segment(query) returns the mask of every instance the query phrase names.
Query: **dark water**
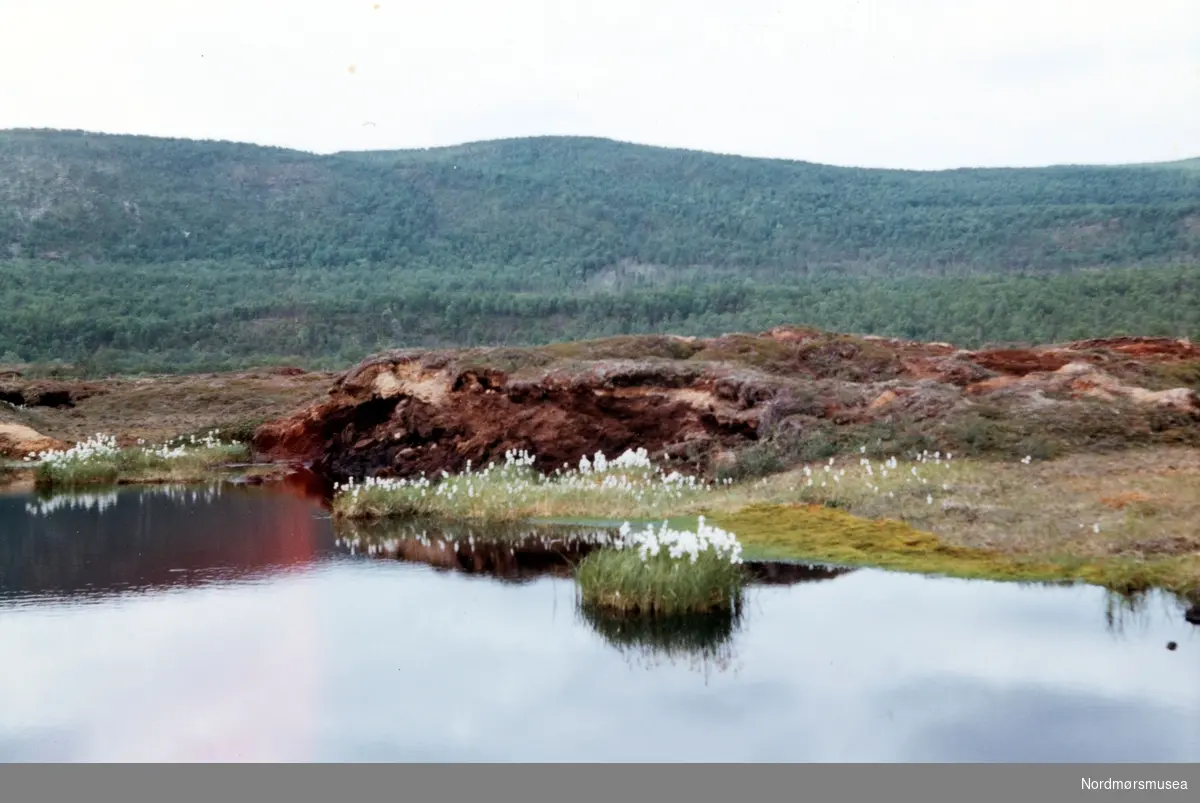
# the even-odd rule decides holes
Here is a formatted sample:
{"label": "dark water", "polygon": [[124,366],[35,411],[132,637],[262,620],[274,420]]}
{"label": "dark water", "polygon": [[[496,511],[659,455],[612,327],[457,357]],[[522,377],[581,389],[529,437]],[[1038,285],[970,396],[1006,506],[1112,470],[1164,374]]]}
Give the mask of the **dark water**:
{"label": "dark water", "polygon": [[566,562],[585,549],[541,533],[518,533],[515,547],[485,543],[486,532],[461,527],[447,533],[415,523],[335,532],[327,514],[300,489],[225,488],[194,491],[138,490],[42,503],[26,495],[0,496],[0,760],[137,761],[535,761],[1200,761],[1200,629],[1185,622],[1180,603],[1157,595],[1133,612],[1116,609],[1099,589],[1028,587],[758,563],[742,618],[642,626],[618,623],[578,611]]}

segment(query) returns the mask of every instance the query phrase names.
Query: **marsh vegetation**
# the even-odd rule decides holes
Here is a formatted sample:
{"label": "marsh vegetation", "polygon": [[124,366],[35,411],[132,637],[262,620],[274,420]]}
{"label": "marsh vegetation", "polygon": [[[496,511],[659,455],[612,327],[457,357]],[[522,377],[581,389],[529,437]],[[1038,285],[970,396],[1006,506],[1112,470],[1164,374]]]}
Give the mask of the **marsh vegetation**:
{"label": "marsh vegetation", "polygon": [[628,523],[622,525],[615,547],[594,552],[583,559],[576,573],[582,605],[613,613],[658,616],[674,616],[736,610],[740,607],[745,574],[742,565],[742,546],[733,534],[707,524],[701,516],[695,531],[671,529],[665,521],[657,530],[652,526],[635,532]]}
{"label": "marsh vegetation", "polygon": [[33,468],[36,485],[43,488],[76,488],[86,486],[122,483],[165,483],[198,482],[209,478],[214,470],[223,465],[248,458],[250,452],[244,443],[221,441],[219,431],[215,430],[200,438],[194,436],[179,438],[154,446],[143,443],[121,448],[114,437],[98,434],[65,450],[50,450],[27,457],[24,461]]}
{"label": "marsh vegetation", "polygon": [[[481,522],[576,519],[611,523],[672,521],[672,527],[690,527],[701,516],[734,533],[746,549],[776,557],[969,577],[1041,581],[1085,581],[1128,592],[1156,586],[1190,595],[1200,586],[1200,546],[1192,524],[1197,513],[1200,453],[1190,448],[1076,456],[1041,462],[1029,455],[1012,462],[964,460],[951,454],[921,452],[908,458],[839,457],[749,481],[699,479],[653,466],[643,452],[631,451],[614,460],[598,457],[544,476],[531,469],[532,455],[511,453],[505,463],[431,479],[368,479],[339,486],[332,504],[336,515],[350,519],[433,514]],[[635,562],[638,553],[611,551],[591,568],[616,590],[623,587],[626,601],[640,598],[633,590],[663,571]]]}

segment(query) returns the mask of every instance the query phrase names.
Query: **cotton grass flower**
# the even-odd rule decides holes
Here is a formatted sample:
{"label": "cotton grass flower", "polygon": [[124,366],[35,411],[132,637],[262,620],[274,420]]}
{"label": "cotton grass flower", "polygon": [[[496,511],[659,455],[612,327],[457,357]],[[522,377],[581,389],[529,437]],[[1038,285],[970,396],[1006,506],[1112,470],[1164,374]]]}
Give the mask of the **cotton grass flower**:
{"label": "cotton grass flower", "polygon": [[508,451],[503,462],[491,461],[481,470],[466,469],[457,475],[443,469],[437,483],[421,478],[351,478],[335,488],[334,515],[352,518],[369,518],[421,514],[439,515],[460,518],[516,518],[532,516],[589,514],[595,508],[644,511],[656,515],[714,491],[728,482],[711,481],[654,466],[645,448],[629,449],[612,460],[601,452],[580,457],[577,470],[570,470],[569,463],[547,475],[535,471],[536,457],[525,451]]}
{"label": "cotton grass flower", "polygon": [[627,521],[621,526],[613,549],[603,549],[588,555],[581,563],[576,574],[583,603],[621,613],[649,615],[670,615],[727,609],[738,606],[744,577],[741,545],[732,533],[710,525],[700,516],[695,531],[673,529],[665,520],[658,529],[652,525],[635,532]]}
{"label": "cotton grass flower", "polygon": [[147,445],[144,439],[137,440],[135,446],[120,448],[115,437],[105,434],[97,434],[67,449],[46,451],[30,456],[27,461],[35,465],[35,479],[40,487],[69,487],[117,482],[118,480],[167,482],[174,481],[192,482],[203,479],[208,469],[245,454],[245,445],[223,442],[218,438],[219,430],[213,430],[201,437],[191,436],[176,438],[156,446]]}

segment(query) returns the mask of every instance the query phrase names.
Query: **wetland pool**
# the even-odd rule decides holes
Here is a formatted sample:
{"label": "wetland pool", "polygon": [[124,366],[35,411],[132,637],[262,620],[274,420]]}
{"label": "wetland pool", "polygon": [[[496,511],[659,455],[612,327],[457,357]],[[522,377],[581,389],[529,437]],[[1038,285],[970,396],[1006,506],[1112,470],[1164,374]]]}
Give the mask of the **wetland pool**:
{"label": "wetland pool", "polygon": [[569,564],[597,531],[430,529],[412,521],[337,530],[326,509],[301,486],[195,488],[135,488],[42,498],[23,492],[0,495],[0,761],[319,761],[660,761],[685,762],[1200,761],[1200,628],[1186,623],[1180,601],[1155,593],[1128,609],[1100,588],[980,582],[753,561],[743,614],[638,627],[579,611]]}

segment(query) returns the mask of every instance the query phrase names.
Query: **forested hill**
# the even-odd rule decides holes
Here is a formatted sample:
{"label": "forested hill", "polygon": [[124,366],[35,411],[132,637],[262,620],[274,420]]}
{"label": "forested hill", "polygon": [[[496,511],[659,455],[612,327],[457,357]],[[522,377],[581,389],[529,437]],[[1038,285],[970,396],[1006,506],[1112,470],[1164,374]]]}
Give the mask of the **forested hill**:
{"label": "forested hill", "polygon": [[640,332],[710,335],[786,324],[977,345],[987,342],[1060,341],[1125,333],[1200,337],[1200,167],[1196,160],[1157,165],[922,172],[846,168],[655,148],[582,137],[506,140],[427,150],[318,155],[249,145],[61,132],[0,131],[0,364],[72,362],[87,372],[201,370],[284,360],[316,365],[351,365],[372,351],[399,346],[522,344]]}
{"label": "forested hill", "polygon": [[1193,161],[1152,166],[976,169],[930,172],[846,168],[648,147],[598,139],[553,137],[497,141],[437,149],[317,155],[252,145],[49,131],[0,131],[0,256],[41,261],[161,264],[196,260],[320,268],[368,264],[395,268],[511,271],[520,268],[583,280],[619,265],[785,277],[880,274],[887,276],[1048,272],[1087,267],[1190,264],[1200,261],[1200,173]]}

